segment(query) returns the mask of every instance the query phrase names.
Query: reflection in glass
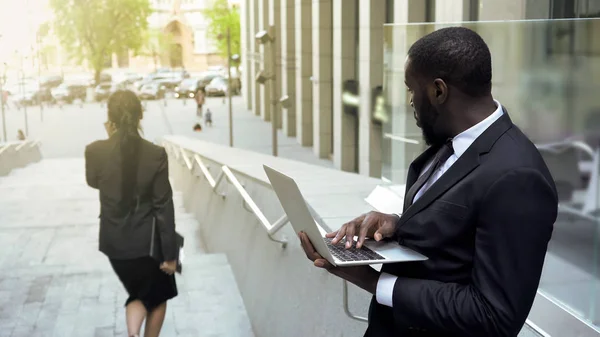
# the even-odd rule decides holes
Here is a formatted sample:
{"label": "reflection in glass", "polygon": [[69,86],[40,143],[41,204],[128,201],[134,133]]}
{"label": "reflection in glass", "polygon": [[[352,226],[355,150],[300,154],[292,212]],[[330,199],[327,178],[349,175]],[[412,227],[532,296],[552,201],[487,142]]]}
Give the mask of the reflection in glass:
{"label": "reflection in glass", "polygon": [[[484,22],[471,22],[462,24],[476,31],[487,41],[492,53],[493,67],[493,95],[507,109],[512,119],[540,149],[555,179],[560,196],[560,211],[547,257],[539,291],[559,302],[568,310],[590,323],[600,327],[600,294],[598,268],[600,213],[600,95],[600,19],[573,19],[575,20]],[[425,149],[420,129],[416,126],[404,81],[404,63],[408,48],[419,38],[432,31],[447,26],[443,24],[386,25],[384,36],[384,88],[385,106],[390,118],[383,123],[382,156],[383,163],[382,177],[398,184],[404,184],[409,163]]]}

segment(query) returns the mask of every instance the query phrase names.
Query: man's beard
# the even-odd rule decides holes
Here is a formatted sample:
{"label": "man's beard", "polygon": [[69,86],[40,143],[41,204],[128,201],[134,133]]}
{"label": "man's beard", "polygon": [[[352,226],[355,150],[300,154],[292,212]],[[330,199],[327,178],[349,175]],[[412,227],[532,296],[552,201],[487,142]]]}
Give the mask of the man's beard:
{"label": "man's beard", "polygon": [[436,124],[439,114],[431,105],[428,100],[424,100],[424,102],[422,102],[420,112],[414,114],[418,114],[418,124],[422,131],[423,137],[425,141],[428,146],[441,146],[446,142],[446,138],[439,135],[434,131],[434,125]]}

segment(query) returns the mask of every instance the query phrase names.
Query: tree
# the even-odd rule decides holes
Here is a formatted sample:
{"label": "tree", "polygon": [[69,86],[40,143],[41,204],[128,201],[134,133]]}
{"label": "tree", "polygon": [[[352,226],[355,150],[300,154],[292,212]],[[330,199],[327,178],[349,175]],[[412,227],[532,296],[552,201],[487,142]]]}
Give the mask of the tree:
{"label": "tree", "polygon": [[99,82],[101,73],[107,61],[111,58],[113,53],[125,50],[137,51],[143,46],[145,34],[148,25],[147,20],[151,12],[150,0],[50,0],[50,5],[53,10],[55,18],[54,25],[56,33],[65,49],[69,52],[70,57],[80,63],[86,60],[94,70],[95,80]]}
{"label": "tree", "polygon": [[231,55],[240,54],[240,15],[237,7],[230,7],[228,1],[229,0],[215,0],[210,8],[203,10],[203,14],[209,23],[207,31],[208,38],[214,42],[220,55],[226,58],[227,56],[227,41],[226,36],[228,27],[230,29],[231,43]]}
{"label": "tree", "polygon": [[153,59],[155,71],[158,69],[158,60],[166,55],[170,55],[174,40],[171,34],[163,32],[159,30],[146,30],[144,41],[146,41],[140,50],[136,55],[151,57]]}

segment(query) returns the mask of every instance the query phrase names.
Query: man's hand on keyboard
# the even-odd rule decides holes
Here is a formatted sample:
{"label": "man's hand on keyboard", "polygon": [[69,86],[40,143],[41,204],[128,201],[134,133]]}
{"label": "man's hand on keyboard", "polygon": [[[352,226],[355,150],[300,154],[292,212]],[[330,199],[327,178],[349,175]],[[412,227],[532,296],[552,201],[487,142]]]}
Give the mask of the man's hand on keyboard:
{"label": "man's hand on keyboard", "polygon": [[298,235],[300,239],[302,247],[307,257],[313,262],[315,266],[326,269],[330,273],[344,279],[373,294],[375,294],[379,277],[379,272],[368,266],[335,267],[320,255],[315,249],[307,235],[301,231]]}
{"label": "man's hand on keyboard", "polygon": [[338,244],[345,236],[346,240],[346,248],[351,248],[354,241],[354,235],[358,236],[356,247],[361,248],[364,242],[365,238],[372,238],[378,241],[390,237],[394,234],[396,221],[398,220],[398,216],[391,214],[386,214],[373,211],[368,213],[364,214],[345,224],[337,231],[326,234],[326,238],[333,238],[332,244]]}

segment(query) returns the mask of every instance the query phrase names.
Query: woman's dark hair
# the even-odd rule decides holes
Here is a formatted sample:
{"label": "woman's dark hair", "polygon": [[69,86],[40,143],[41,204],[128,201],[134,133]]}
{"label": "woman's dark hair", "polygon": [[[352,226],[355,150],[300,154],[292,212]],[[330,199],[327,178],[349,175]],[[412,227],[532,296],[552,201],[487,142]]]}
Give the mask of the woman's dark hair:
{"label": "woman's dark hair", "polygon": [[129,90],[118,90],[111,95],[108,100],[108,119],[115,124],[117,132],[114,136],[119,137],[121,160],[121,192],[120,209],[123,216],[128,215],[137,202],[137,197],[136,192],[138,169],[139,155],[139,146],[141,138],[139,131],[140,126],[139,123],[142,116],[142,105],[136,94]]}

